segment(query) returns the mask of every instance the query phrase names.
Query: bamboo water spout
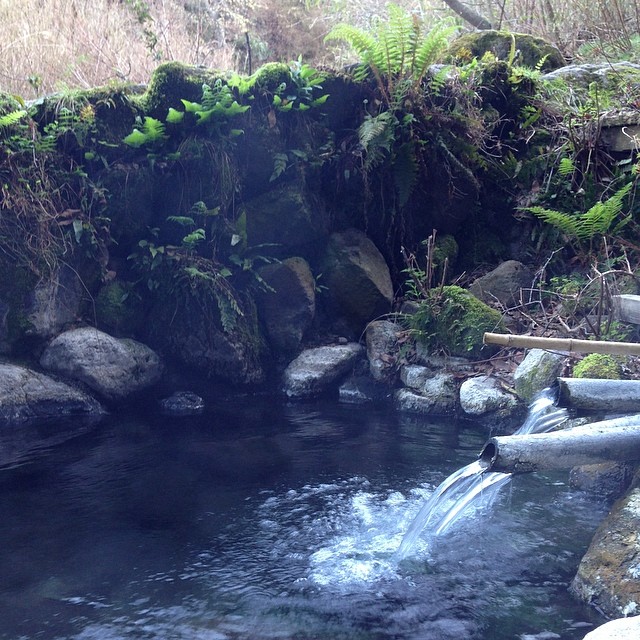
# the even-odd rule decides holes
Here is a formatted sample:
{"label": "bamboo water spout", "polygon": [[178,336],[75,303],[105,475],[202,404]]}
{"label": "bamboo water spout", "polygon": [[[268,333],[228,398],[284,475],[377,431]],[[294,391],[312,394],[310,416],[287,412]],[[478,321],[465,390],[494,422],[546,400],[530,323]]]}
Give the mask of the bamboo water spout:
{"label": "bamboo water spout", "polygon": [[523,435],[493,437],[485,445],[479,456],[480,462],[486,465],[487,470],[508,473],[526,473],[540,470],[569,468],[576,466],[613,461],[633,461],[640,460],[640,415],[633,415],[554,432]]}

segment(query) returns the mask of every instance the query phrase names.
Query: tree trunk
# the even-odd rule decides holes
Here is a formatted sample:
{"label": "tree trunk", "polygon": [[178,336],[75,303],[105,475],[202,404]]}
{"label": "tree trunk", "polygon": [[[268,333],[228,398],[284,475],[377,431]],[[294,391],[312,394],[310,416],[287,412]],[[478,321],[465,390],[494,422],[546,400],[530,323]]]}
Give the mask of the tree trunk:
{"label": "tree trunk", "polygon": [[452,10],[470,24],[480,30],[487,30],[492,29],[491,23],[485,18],[459,0],[443,0]]}

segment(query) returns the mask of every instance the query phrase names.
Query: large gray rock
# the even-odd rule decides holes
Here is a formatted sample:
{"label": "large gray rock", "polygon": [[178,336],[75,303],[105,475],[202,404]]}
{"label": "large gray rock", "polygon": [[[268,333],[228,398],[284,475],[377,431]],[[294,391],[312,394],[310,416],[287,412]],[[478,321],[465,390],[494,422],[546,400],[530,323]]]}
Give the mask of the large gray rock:
{"label": "large gray rock", "polygon": [[564,365],[565,357],[561,354],[551,352],[541,349],[530,349],[514,373],[514,387],[519,397],[526,402],[530,402],[544,389],[554,386],[558,377],[562,372]]}
{"label": "large gray rock", "polygon": [[488,304],[498,301],[507,308],[522,303],[521,289],[531,288],[533,277],[530,269],[520,262],[512,259],[502,263],[492,271],[476,279],[469,287],[470,292],[484,302]]}
{"label": "large gray rock", "polygon": [[397,362],[398,339],[402,329],[397,323],[384,320],[369,322],[366,331],[366,344],[370,375],[374,380],[384,382],[391,382],[396,378]]}
{"label": "large gray rock", "polygon": [[259,384],[264,382],[265,374],[260,357],[260,344],[264,337],[259,335],[254,308],[246,302],[246,297],[230,289],[225,291],[226,284],[214,294],[205,286],[189,295],[179,295],[169,300],[158,299],[151,314],[154,322],[149,322],[145,339],[148,343],[179,363],[203,376],[233,384]]}
{"label": "large gray rock", "polygon": [[416,413],[437,415],[448,414],[456,410],[458,403],[458,385],[454,374],[440,371],[436,373],[429,368],[419,365],[406,365],[401,368],[400,377],[406,388],[396,390],[394,394],[395,405],[398,410]]}
{"label": "large gray rock", "polygon": [[30,333],[42,338],[49,338],[59,333],[71,323],[77,320],[82,300],[82,295],[85,290],[77,272],[69,266],[62,264],[47,278],[38,283],[30,296],[26,310],[27,318],[31,325]]}
{"label": "large gray rock", "polygon": [[287,353],[297,351],[305,334],[311,325],[315,314],[315,279],[308,264],[303,258],[293,257],[278,263],[270,264],[260,269],[260,275],[273,291],[261,291],[258,297],[259,310],[269,342],[275,350]]}
{"label": "large gray rock", "polygon": [[461,407],[467,415],[475,417],[488,416],[502,419],[510,417],[519,404],[517,398],[503,389],[498,380],[486,375],[466,379],[460,386],[459,398]]}
{"label": "large gray rock", "polygon": [[313,254],[316,247],[323,244],[327,238],[329,225],[327,211],[317,202],[313,202],[298,183],[290,183],[273,189],[245,202],[247,239],[249,246],[256,247],[265,246],[266,254],[281,257]]}
{"label": "large gray rock", "polygon": [[600,525],[587,552],[580,563],[577,574],[571,585],[571,590],[586,603],[596,606],[608,617],[617,617],[637,614],[640,610],[640,510],[640,488],[635,488],[615,504],[611,512]]}
{"label": "large gray rock", "polygon": [[629,62],[623,61],[613,63],[607,62],[566,65],[544,75],[542,79],[551,81],[559,79],[571,85],[572,89],[577,90],[581,89],[587,91],[593,82],[605,88],[615,86],[621,82],[638,82],[640,78],[640,65]]}
{"label": "large gray rock", "polygon": [[364,355],[364,348],[357,343],[349,343],[344,345],[331,345],[305,350],[288,365],[283,375],[283,383],[282,388],[285,395],[291,398],[308,398],[317,397],[337,387],[342,380],[355,366]]}
{"label": "large gray rock", "polygon": [[96,417],[105,413],[96,399],[73,387],[43,374],[21,366],[10,364],[0,364],[0,425],[13,425],[56,418],[78,416]]}
{"label": "large gray rock", "polygon": [[329,308],[329,312],[343,322],[353,336],[358,337],[369,322],[379,318],[390,312],[393,299],[393,289],[389,269],[382,255],[370,239],[361,231],[354,229],[332,234],[321,268],[327,289],[323,295]]}
{"label": "large gray rock", "polygon": [[120,400],[152,386],[158,381],[162,373],[162,366],[159,356],[151,349],[142,343],[128,339],[118,339],[91,327],[85,327],[68,331],[60,335],[50,342],[41,356],[40,363],[43,368],[82,382],[104,399],[110,401]]}
{"label": "large gray rock", "polygon": [[583,640],[632,640],[640,638],[640,614],[632,617],[613,620],[602,625],[587,634]]}

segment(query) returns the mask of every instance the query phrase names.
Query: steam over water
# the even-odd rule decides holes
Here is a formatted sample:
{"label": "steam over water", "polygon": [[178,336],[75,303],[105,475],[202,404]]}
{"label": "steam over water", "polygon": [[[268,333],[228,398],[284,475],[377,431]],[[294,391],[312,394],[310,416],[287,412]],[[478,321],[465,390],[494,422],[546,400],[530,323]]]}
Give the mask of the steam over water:
{"label": "steam over water", "polygon": [[566,487],[566,474],[515,478],[489,510],[462,519],[436,540],[418,537],[410,554],[400,562],[395,555],[406,531],[431,493],[451,472],[474,460],[488,434],[483,428],[395,415],[385,410],[329,404],[283,406],[264,400],[238,398],[212,407],[206,415],[180,421],[154,416],[120,416],[80,437],[0,468],[0,639],[21,638],[247,640],[287,639],[356,640],[443,639],[514,640],[525,634],[552,632],[564,640],[580,640],[598,619],[568,596],[566,588],[605,508]]}

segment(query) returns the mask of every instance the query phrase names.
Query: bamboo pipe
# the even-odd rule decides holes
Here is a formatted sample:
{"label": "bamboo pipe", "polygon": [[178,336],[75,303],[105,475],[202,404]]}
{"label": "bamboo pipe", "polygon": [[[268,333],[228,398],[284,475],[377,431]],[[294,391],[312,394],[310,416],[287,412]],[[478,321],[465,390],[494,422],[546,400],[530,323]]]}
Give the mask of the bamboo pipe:
{"label": "bamboo pipe", "polygon": [[620,342],[554,338],[549,338],[506,334],[484,333],[483,339],[485,344],[493,344],[510,347],[523,348],[535,348],[571,352],[595,353],[615,355],[640,355],[640,344]]}
{"label": "bamboo pipe", "polygon": [[524,473],[550,469],[564,469],[587,464],[594,464],[611,461],[633,461],[640,460],[640,415],[633,415],[554,432],[534,434],[493,437],[485,445],[479,456],[480,462],[486,466],[487,470],[508,473]]}

